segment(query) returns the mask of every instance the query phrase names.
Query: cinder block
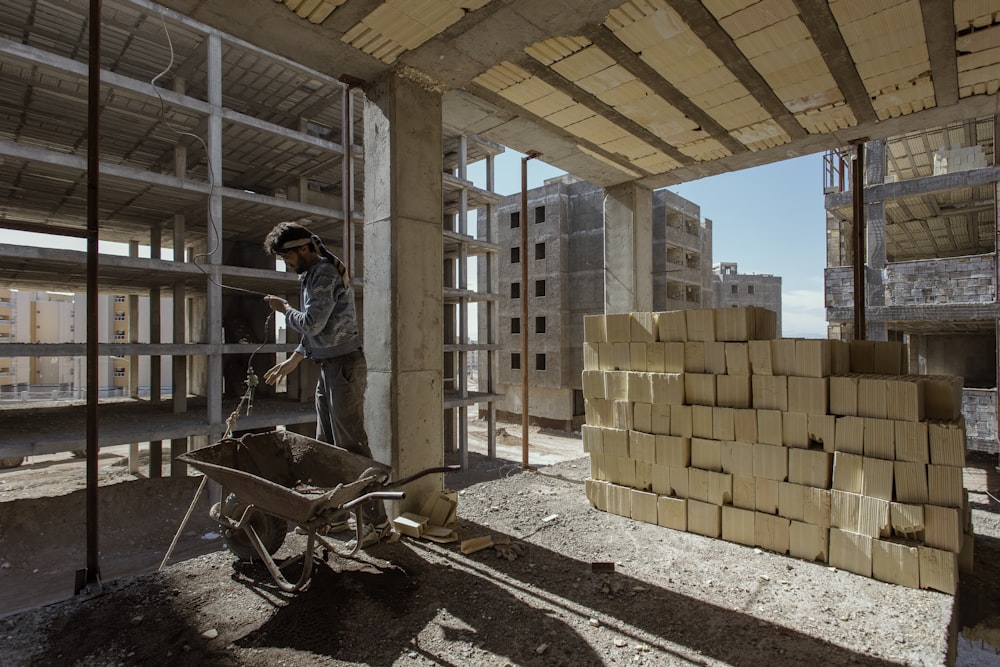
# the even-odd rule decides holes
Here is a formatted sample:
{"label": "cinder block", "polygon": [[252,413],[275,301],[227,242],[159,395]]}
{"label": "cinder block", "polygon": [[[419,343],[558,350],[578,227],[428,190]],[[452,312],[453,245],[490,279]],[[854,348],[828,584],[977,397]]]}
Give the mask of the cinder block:
{"label": "cinder block", "polygon": [[793,375],[814,378],[825,378],[831,375],[831,358],[830,341],[826,339],[797,339],[795,345],[795,362]]}
{"label": "cinder block", "polygon": [[734,413],[734,439],[741,442],[750,443],[758,441],[757,418],[756,410],[752,409],[736,409]]}
{"label": "cinder block", "polygon": [[670,341],[683,342],[687,340],[686,314],[684,310],[669,311],[654,313],[654,318],[657,328],[659,341]]}
{"label": "cinder block", "polygon": [[823,489],[830,489],[832,478],[832,467],[833,455],[829,452],[797,448],[788,450],[789,462],[789,470],[788,479],[791,483]]}
{"label": "cinder block", "polygon": [[629,344],[630,354],[630,360],[629,369],[633,371],[641,371],[648,372],[647,353],[647,343],[641,342],[632,342]]}
{"label": "cinder block", "polygon": [[829,407],[829,377],[811,377],[789,376],[787,381],[788,403],[788,411],[820,415],[827,415]]}
{"label": "cinder block", "polygon": [[952,422],[928,422],[928,438],[930,453],[930,462],[934,464],[961,466],[965,466],[966,440],[966,433],[964,419]]}
{"label": "cinder block", "polygon": [[721,537],[721,506],[689,499],[687,503],[688,509],[688,531],[694,533],[714,538]]}
{"label": "cinder block", "polygon": [[687,468],[691,463],[691,439],[685,437],[665,435],[656,435],[655,440],[655,464],[676,468]]}
{"label": "cinder block", "polygon": [[732,477],[733,491],[733,506],[751,511],[756,509],[756,491],[755,478],[751,477],[735,476]]}
{"label": "cinder block", "polygon": [[776,410],[757,410],[758,441],[763,444],[774,445],[783,445],[783,430],[782,423],[783,413]]}
{"label": "cinder block", "polygon": [[829,378],[829,408],[830,414],[840,416],[858,416],[858,392],[859,376],[834,376]]}
{"label": "cinder block", "polygon": [[629,443],[629,453],[630,457],[636,460],[651,463],[656,463],[656,451],[655,442],[656,438],[654,435],[634,430],[628,431]]}
{"label": "cinder block", "polygon": [[650,342],[645,344],[645,352],[646,370],[650,372],[659,373],[667,372],[665,366],[665,352],[664,343],[660,342]]}
{"label": "cinder block", "polygon": [[632,425],[634,430],[641,431],[647,433],[653,433],[652,426],[652,404],[643,402],[632,403]]}
{"label": "cinder block", "polygon": [[929,451],[928,426],[926,422],[896,421],[894,425],[895,435],[895,458],[899,460],[926,463],[930,462]]}
{"label": "cinder block", "polygon": [[584,341],[594,343],[601,343],[607,341],[607,335],[606,318],[604,314],[598,315],[584,315]]}
{"label": "cinder block", "polygon": [[895,461],[894,466],[895,499],[899,502],[917,504],[923,504],[929,502],[929,494],[927,472],[925,464],[915,462]]}
{"label": "cinder block", "polygon": [[683,374],[675,373],[655,373],[650,375],[651,403],[666,405],[683,405],[685,401],[685,383]]}
{"label": "cinder block", "polygon": [[919,588],[920,577],[919,558],[919,550],[917,545],[883,540],[873,540],[872,545],[872,574],[875,579],[912,588]]}
{"label": "cinder block", "polygon": [[771,355],[772,371],[773,375],[787,376],[795,374],[796,358],[796,339],[775,339],[771,341]]}
{"label": "cinder block", "polygon": [[755,511],[770,514],[777,514],[780,497],[780,482],[762,477],[755,477]]}
{"label": "cinder block", "polygon": [[757,546],[781,554],[787,553],[789,548],[790,526],[790,521],[786,518],[758,512],[755,517],[754,524],[754,541]]}
{"label": "cinder block", "polygon": [[630,331],[630,341],[644,343],[657,341],[658,337],[658,327],[654,320],[654,315],[650,312],[631,312]]}
{"label": "cinder block", "polygon": [[779,493],[778,514],[789,519],[799,521],[804,521],[804,492],[807,487],[782,481],[779,485]]}
{"label": "cinder block", "polygon": [[782,414],[782,444],[787,447],[792,448],[807,448],[809,445],[808,426],[808,414],[801,412],[793,412],[789,411]]}
{"label": "cinder block", "polygon": [[685,342],[663,342],[664,362],[664,372],[673,373],[681,373],[685,371]]}
{"label": "cinder block", "polygon": [[755,375],[773,375],[773,370],[771,352],[771,341],[767,340],[752,340],[748,342],[748,351],[750,362],[751,373]]}
{"label": "cinder block", "polygon": [[872,577],[872,538],[862,535],[841,530],[837,528],[830,528],[830,545],[829,564],[834,567],[868,577]]}
{"label": "cinder block", "polygon": [[811,487],[807,487],[804,492],[803,497],[804,508],[803,510],[804,522],[809,524],[827,528],[830,526],[831,506],[831,491]]}
{"label": "cinder block", "polygon": [[754,477],[768,479],[780,482],[787,480],[788,472],[788,451],[786,447],[753,443]]}
{"label": "cinder block", "polygon": [[863,418],[859,417],[840,417],[836,419],[835,444],[835,451],[840,452],[859,455],[863,455],[864,451],[864,428],[865,422]]}
{"label": "cinder block", "polygon": [[710,439],[713,437],[714,429],[713,408],[709,406],[699,405],[691,405],[692,425],[692,433],[694,437]]}
{"label": "cinder block", "polygon": [[725,342],[705,342],[705,372],[717,375],[725,375],[727,372]]}
{"label": "cinder block", "polygon": [[721,446],[721,467],[722,471],[736,476],[749,477],[753,477],[753,446],[749,443],[734,441],[724,441]]}
{"label": "cinder block", "polygon": [[585,399],[590,398],[607,399],[606,395],[604,378],[604,374],[598,370],[584,370],[581,375],[583,395]]}
{"label": "cinder block", "polygon": [[654,493],[632,489],[631,492],[631,517],[632,519],[654,524],[657,524],[657,495]]}
{"label": "cinder block", "polygon": [[651,432],[655,434],[669,434],[671,426],[671,417],[672,411],[670,405],[657,404],[653,403],[650,407]]}
{"label": "cinder block", "polygon": [[755,511],[729,506],[723,506],[722,511],[722,539],[732,542],[751,546],[755,546],[755,533],[754,529],[755,519]]}
{"label": "cinder block", "polygon": [[893,536],[922,541],[924,534],[924,506],[919,504],[909,504],[894,502],[890,504],[890,519]]}
{"label": "cinder block", "polygon": [[959,573],[957,554],[924,546],[919,548],[920,568],[920,588],[935,590],[952,595],[957,593]]}
{"label": "cinder block", "polygon": [[854,493],[861,493],[863,476],[863,457],[842,452],[835,452],[833,464],[832,488],[836,490]]}
{"label": "cinder block", "polygon": [[725,342],[726,373],[733,376],[750,376],[751,370],[748,343],[744,342]]}
{"label": "cinder block", "polygon": [[716,375],[716,404],[722,407],[746,409],[752,407],[751,375]]}
{"label": "cinder block", "polygon": [[608,511],[608,489],[610,485],[608,482],[588,478],[585,482],[585,490],[586,496],[591,505],[600,510],[604,511]]}
{"label": "cinder block", "polygon": [[829,547],[829,528],[797,521],[791,521],[789,528],[789,555],[809,561],[825,563],[828,559]]}
{"label": "cinder block", "polygon": [[712,438],[716,440],[735,440],[735,416],[733,408],[719,407],[712,408],[713,428],[713,433]]}
{"label": "cinder block", "polygon": [[640,402],[653,403],[652,382],[653,374],[645,372],[639,372],[631,371],[626,373],[627,379],[627,400],[634,402]]}
{"label": "cinder block", "polygon": [[691,406],[671,406],[670,415],[670,434],[690,438],[693,434],[693,426]]}
{"label": "cinder block", "polygon": [[658,520],[659,525],[668,528],[681,531],[687,531],[687,500],[683,498],[677,498],[661,496],[657,498]]}
{"label": "cinder block", "polygon": [[961,550],[963,537],[961,516],[958,509],[937,506],[928,504],[924,506],[925,531],[924,542],[928,546],[958,554]]}
{"label": "cinder block", "polygon": [[606,338],[607,342],[616,343],[627,343],[631,342],[631,328],[632,318],[630,313],[605,314],[604,316],[606,323]]}
{"label": "cinder block", "polygon": [[956,466],[937,465],[931,464],[927,466],[928,484],[928,499],[930,504],[939,506],[961,508],[964,497],[963,486],[963,468]]}
{"label": "cinder block", "polygon": [[684,373],[705,373],[705,343],[698,341],[689,341],[684,344]]}
{"label": "cinder block", "polygon": [[752,388],[753,408],[760,410],[776,410],[784,412],[788,410],[788,398],[787,377],[778,375],[769,376],[759,375],[752,375]]}
{"label": "cinder block", "polygon": [[687,339],[691,341],[715,341],[715,315],[713,309],[690,309],[683,311],[686,315],[687,331]]}
{"label": "cinder block", "polygon": [[691,439],[691,466],[705,470],[722,471],[722,441],[699,438],[696,437]]}
{"label": "cinder block", "polygon": [[831,490],[830,495],[830,527],[837,528],[853,533],[860,533],[861,519],[861,502],[862,496],[859,494],[836,490]]}
{"label": "cinder block", "polygon": [[686,402],[692,405],[716,406],[716,375],[690,372],[689,372],[684,374],[685,386],[685,394]]}
{"label": "cinder block", "polygon": [[887,383],[885,377],[875,376],[864,376],[859,379],[858,390],[858,416],[884,419],[888,418],[888,406]]}
{"label": "cinder block", "polygon": [[893,500],[893,461],[868,457],[863,457],[861,491],[863,495],[888,501]]}

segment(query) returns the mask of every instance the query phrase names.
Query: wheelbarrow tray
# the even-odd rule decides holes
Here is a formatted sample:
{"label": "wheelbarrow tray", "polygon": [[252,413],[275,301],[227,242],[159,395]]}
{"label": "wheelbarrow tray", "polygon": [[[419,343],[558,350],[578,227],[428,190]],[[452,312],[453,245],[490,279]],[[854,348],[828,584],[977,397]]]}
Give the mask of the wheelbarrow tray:
{"label": "wheelbarrow tray", "polygon": [[265,433],[245,435],[238,439],[226,438],[213,445],[179,455],[178,459],[192,466],[248,503],[267,513],[301,525],[307,524],[325,510],[339,507],[370,491],[379,488],[389,477],[390,467],[371,459],[303,435],[288,431],[273,431]]}

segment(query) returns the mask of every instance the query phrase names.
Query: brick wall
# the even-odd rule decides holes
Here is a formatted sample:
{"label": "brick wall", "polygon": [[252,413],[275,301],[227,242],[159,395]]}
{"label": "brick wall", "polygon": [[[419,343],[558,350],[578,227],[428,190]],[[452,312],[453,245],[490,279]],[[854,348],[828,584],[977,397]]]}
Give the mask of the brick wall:
{"label": "brick wall", "polygon": [[962,411],[966,421],[967,447],[968,451],[978,451],[995,454],[1000,450],[1000,443],[998,443],[996,406],[997,389],[976,389],[964,388],[963,393],[963,404]]}

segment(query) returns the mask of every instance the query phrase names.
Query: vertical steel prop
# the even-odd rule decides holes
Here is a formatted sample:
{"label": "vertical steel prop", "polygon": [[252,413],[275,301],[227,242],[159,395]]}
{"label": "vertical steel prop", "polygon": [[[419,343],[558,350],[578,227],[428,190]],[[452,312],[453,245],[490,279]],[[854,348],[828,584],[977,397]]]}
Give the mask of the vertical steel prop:
{"label": "vertical steel prop", "polygon": [[99,592],[101,587],[99,565],[98,530],[98,410],[98,306],[99,174],[100,163],[99,146],[100,102],[101,0],[90,0],[89,25],[87,195],[87,332],[86,351],[87,355],[86,478],[86,515],[87,559],[86,568],[76,573],[75,594]]}

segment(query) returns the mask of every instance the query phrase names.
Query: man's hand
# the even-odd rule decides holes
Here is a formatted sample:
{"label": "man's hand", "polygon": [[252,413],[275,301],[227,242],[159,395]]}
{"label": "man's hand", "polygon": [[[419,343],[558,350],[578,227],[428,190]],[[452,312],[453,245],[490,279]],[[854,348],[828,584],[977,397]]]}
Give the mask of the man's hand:
{"label": "man's hand", "polygon": [[274,311],[284,314],[289,310],[289,305],[287,301],[281,297],[270,295],[266,295],[264,299],[268,306]]}
{"label": "man's hand", "polygon": [[289,358],[282,362],[275,365],[264,374],[264,382],[269,385],[275,385],[281,379],[288,376],[293,371],[294,371],[301,362],[304,357],[299,353],[295,352]]}

